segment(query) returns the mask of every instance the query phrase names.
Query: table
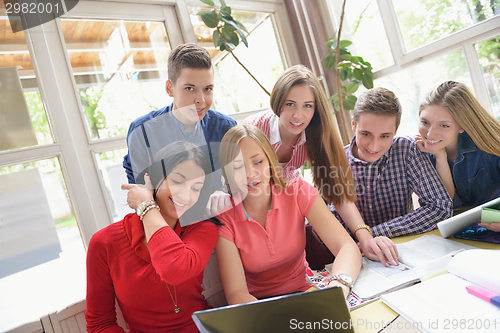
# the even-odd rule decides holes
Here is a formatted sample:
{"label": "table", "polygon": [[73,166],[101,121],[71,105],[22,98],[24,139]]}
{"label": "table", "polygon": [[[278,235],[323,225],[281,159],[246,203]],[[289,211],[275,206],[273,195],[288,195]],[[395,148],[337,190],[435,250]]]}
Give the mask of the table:
{"label": "table", "polygon": [[[380,300],[374,302],[361,307],[351,312],[352,322],[357,333],[377,333],[386,325],[395,319],[399,315],[391,309]],[[479,248],[500,250],[500,244],[473,241],[451,238],[452,240]],[[407,242],[424,235],[429,235],[431,234],[441,236],[440,231],[437,229],[430,232],[416,235],[398,237],[391,239],[397,244]]]}

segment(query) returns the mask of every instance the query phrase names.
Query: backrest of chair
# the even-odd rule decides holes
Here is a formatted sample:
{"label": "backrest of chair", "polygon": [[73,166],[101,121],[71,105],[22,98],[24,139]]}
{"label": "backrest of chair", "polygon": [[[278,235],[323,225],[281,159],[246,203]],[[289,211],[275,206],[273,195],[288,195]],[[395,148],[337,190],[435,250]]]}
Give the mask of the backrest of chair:
{"label": "backrest of chair", "polygon": [[[54,333],[83,333],[87,332],[86,327],[85,313],[86,307],[86,299],[71,305],[64,309],[48,315],[51,321]],[[125,321],[122,313],[117,304],[116,303],[117,321],[118,325],[122,327],[128,333],[128,326]]]}
{"label": "backrest of chair", "polygon": [[204,271],[204,275],[203,279],[202,286],[204,290],[202,293],[209,304],[213,307],[218,307],[227,305],[227,300],[226,300],[220,276],[218,268],[218,264],[216,255],[214,250],[210,257],[206,267]]}
{"label": "backrest of chair", "polygon": [[64,309],[48,315],[55,333],[79,333],[77,332],[86,333],[86,323],[85,316],[86,304],[86,300],[82,300],[69,306]]}

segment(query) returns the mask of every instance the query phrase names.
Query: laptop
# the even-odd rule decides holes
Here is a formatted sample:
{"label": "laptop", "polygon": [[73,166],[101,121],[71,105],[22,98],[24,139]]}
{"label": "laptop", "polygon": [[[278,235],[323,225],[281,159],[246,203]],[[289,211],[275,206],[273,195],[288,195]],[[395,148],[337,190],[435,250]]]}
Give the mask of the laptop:
{"label": "laptop", "polygon": [[494,206],[500,203],[500,197],[473,208],[436,224],[443,238],[447,238],[465,230],[470,227],[477,224],[480,220],[482,207],[487,207]]}
{"label": "laptop", "polygon": [[229,306],[194,312],[192,317],[201,333],[235,333],[286,332],[290,331],[311,332],[323,331],[354,332],[350,314],[347,308],[342,291],[340,287],[324,289],[269,298],[249,303]]}

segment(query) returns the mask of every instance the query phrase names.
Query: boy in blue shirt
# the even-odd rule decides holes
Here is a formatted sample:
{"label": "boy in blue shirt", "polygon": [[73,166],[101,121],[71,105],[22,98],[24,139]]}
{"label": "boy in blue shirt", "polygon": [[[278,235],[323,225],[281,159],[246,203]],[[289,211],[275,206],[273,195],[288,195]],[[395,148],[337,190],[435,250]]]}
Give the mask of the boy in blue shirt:
{"label": "boy in blue shirt", "polygon": [[[195,44],[181,44],[170,53],[168,61],[168,78],[165,88],[169,96],[173,98],[173,103],[169,105],[140,117],[131,123],[127,136],[128,154],[124,156],[123,166],[126,172],[129,183],[144,183],[144,172],[163,148],[169,144],[178,141],[187,141],[204,148],[210,160],[213,173],[210,177],[214,183],[221,187],[220,176],[219,147],[221,139],[230,128],[236,125],[236,121],[230,117],[211,109],[213,99],[214,75],[210,55],[205,49]],[[217,191],[212,195],[207,208],[207,212],[211,211],[212,215],[224,207],[229,201],[229,196],[222,191]]]}

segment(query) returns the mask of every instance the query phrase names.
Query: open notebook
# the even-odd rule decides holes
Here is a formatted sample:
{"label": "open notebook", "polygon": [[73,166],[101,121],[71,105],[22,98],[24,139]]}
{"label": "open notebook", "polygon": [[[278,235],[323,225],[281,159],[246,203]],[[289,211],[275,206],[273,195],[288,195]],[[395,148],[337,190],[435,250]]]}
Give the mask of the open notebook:
{"label": "open notebook", "polygon": [[235,333],[286,332],[296,330],[302,332],[333,331],[338,332],[354,332],[349,313],[340,287],[325,289],[274,297],[244,304],[234,305],[201,311],[194,312],[192,316],[200,332],[221,333]]}
{"label": "open notebook", "polygon": [[495,293],[500,294],[500,251],[494,250],[473,249],[461,252],[455,255],[448,264],[448,273],[437,276],[414,286],[382,296],[382,301],[408,320],[413,326],[426,333],[456,332],[473,333],[480,332],[500,332],[500,308],[467,292],[466,288],[472,285],[476,285]]}

